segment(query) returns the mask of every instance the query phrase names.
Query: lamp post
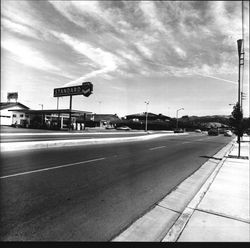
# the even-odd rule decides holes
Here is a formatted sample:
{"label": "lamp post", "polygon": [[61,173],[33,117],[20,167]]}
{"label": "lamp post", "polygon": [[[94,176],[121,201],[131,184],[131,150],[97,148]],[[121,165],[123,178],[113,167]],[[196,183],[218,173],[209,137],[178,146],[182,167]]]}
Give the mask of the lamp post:
{"label": "lamp post", "polygon": [[101,105],[102,101],[98,101],[99,105],[99,114],[101,114]]}
{"label": "lamp post", "polygon": [[181,108],[177,110],[176,113],[177,121],[176,125],[176,129],[178,129],[178,113],[180,110],[184,110],[184,108]]}
{"label": "lamp post", "polygon": [[[101,107],[102,101],[98,101],[99,105],[99,116],[100,114],[101,115]],[[99,126],[100,130],[101,128],[101,116],[100,117]]]}
{"label": "lamp post", "polygon": [[147,126],[148,112],[148,107],[149,101],[145,101],[146,105],[146,117],[145,128],[145,132],[147,132]]}
{"label": "lamp post", "polygon": [[[44,122],[45,117],[43,113],[42,114],[42,124],[43,126]],[[43,111],[43,104],[38,104],[41,105]]]}

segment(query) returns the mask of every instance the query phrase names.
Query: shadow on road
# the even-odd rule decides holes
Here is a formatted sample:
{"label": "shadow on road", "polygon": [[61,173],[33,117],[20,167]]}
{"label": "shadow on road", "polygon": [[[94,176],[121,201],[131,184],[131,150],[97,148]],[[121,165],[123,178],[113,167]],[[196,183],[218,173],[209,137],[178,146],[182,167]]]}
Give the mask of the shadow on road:
{"label": "shadow on road", "polygon": [[205,158],[218,160],[222,160],[222,158],[218,158],[211,156],[201,156],[199,157]]}

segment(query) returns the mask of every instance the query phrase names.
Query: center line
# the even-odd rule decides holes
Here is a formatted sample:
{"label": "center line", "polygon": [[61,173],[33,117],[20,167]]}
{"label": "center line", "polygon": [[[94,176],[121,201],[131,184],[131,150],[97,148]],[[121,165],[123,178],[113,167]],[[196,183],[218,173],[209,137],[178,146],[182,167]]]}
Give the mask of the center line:
{"label": "center line", "polygon": [[155,147],[148,149],[151,150],[160,149],[165,147],[167,146],[158,146],[160,147]]}
{"label": "center line", "polygon": [[106,159],[104,158],[97,158],[99,159],[95,159],[84,161],[73,163],[63,165],[52,167],[46,168],[30,171],[19,173],[14,174],[0,177],[0,179],[4,179],[6,178],[19,176],[29,174],[45,171],[57,169],[71,166],[82,164],[98,161]]}

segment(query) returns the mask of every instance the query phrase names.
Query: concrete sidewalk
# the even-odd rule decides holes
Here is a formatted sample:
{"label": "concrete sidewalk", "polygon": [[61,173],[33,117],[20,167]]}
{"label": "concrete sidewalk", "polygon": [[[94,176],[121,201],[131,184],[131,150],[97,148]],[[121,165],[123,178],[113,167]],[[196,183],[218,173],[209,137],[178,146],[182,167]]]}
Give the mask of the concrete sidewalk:
{"label": "concrete sidewalk", "polygon": [[[238,150],[238,144],[235,143],[234,147],[222,164],[217,174],[211,178],[212,182],[207,188],[206,192],[198,202],[194,199],[185,210],[191,214],[189,219],[183,229],[177,237],[175,237],[178,242],[188,241],[201,242],[250,242],[250,227],[249,194],[249,137],[243,137],[243,141],[241,144],[241,153],[242,159],[237,158]],[[172,241],[169,234],[162,241]]]}
{"label": "concrete sidewalk", "polygon": [[150,210],[115,237],[112,241],[154,241],[173,242],[198,241],[202,242],[231,241],[250,241],[249,232],[250,221],[249,218],[249,137],[243,137],[241,154],[245,159],[239,159],[234,157],[237,153],[238,146],[235,139],[217,153],[197,170],[197,171],[186,179],[164,198],[153,206]]}

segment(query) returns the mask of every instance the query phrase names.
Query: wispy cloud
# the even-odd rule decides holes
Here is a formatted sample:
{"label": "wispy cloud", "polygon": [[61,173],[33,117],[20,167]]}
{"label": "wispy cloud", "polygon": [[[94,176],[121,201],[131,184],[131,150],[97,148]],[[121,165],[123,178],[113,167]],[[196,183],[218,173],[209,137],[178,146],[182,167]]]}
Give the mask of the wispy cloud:
{"label": "wispy cloud", "polygon": [[166,30],[163,24],[161,23],[157,17],[156,9],[154,3],[155,2],[149,1],[141,1],[139,5],[142,11],[145,16],[145,20],[149,22],[151,24],[152,28],[156,28],[154,29],[161,31],[165,33],[166,31]]}
{"label": "wispy cloud", "polygon": [[48,70],[54,72],[58,72],[59,68],[54,65],[47,60],[40,52],[31,48],[30,48],[20,40],[18,39],[5,39],[1,41],[1,46],[5,49],[7,50],[14,55],[14,59],[19,62],[27,66],[32,67],[36,69],[47,71]]}
{"label": "wispy cloud", "polygon": [[122,61],[113,54],[103,50],[100,48],[96,48],[86,42],[80,41],[66,34],[62,33],[52,32],[53,35],[69,46],[77,52],[83,56],[87,56],[86,57],[91,60],[91,63],[95,63],[100,69],[98,69],[89,73],[88,73],[77,79],[66,84],[68,85],[72,85],[77,83],[82,80],[84,80],[91,77],[94,77],[100,74],[106,74],[106,73],[114,71],[118,67],[121,62]]}
{"label": "wispy cloud", "polygon": [[37,33],[36,31],[31,29],[32,28],[25,26],[27,25],[21,25],[23,24],[16,23],[5,18],[2,18],[1,23],[3,28],[5,28],[5,29],[19,34],[22,35],[30,37],[37,39],[39,38]]}

